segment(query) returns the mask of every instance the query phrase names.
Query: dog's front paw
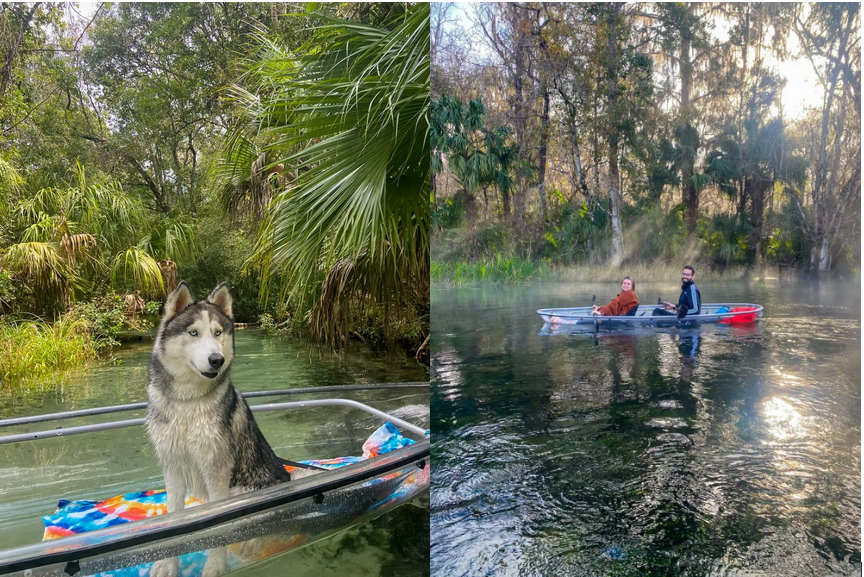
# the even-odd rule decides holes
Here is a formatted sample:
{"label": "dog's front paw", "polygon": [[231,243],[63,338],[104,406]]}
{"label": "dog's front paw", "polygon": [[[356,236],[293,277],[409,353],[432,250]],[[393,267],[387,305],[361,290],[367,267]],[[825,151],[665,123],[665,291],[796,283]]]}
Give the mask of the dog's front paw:
{"label": "dog's front paw", "polygon": [[200,577],[217,577],[226,573],[227,569],[227,551],[225,547],[218,547],[220,548],[211,549],[208,553],[208,557]]}
{"label": "dog's front paw", "polygon": [[172,558],[157,560],[152,566],[149,573],[150,577],[176,577],[178,572],[178,560],[177,556]]}

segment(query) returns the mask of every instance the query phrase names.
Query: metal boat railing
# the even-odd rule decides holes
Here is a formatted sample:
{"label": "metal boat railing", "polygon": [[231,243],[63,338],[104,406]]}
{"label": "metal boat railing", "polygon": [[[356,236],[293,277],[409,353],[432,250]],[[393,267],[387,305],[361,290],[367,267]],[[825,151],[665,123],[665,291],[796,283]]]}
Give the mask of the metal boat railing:
{"label": "metal boat railing", "polygon": [[[240,394],[245,398],[252,398],[272,396],[282,396],[303,394],[341,392],[346,391],[362,391],[411,388],[429,388],[429,382],[397,382],[389,383],[340,385],[321,387],[310,387],[264,391],[244,392]],[[88,416],[143,409],[147,407],[146,402],[135,403],[95,408],[0,420],[0,428],[18,425]]]}

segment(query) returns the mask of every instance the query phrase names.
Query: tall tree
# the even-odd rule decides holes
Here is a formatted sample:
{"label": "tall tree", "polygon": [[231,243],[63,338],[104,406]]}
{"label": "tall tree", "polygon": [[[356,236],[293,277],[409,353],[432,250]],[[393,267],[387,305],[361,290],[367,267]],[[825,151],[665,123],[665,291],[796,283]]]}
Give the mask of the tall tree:
{"label": "tall tree", "polygon": [[680,89],[678,97],[678,111],[676,124],[681,127],[681,132],[688,135],[686,142],[687,149],[680,162],[682,200],[686,208],[685,220],[688,233],[692,235],[695,231],[699,212],[699,189],[693,179],[700,143],[699,131],[696,126],[700,116],[694,97],[695,71],[699,70],[701,65],[711,54],[713,47],[708,39],[704,21],[699,12],[701,3],[656,3],[661,49],[676,63],[680,78]]}
{"label": "tall tree", "polygon": [[103,112],[98,134],[81,135],[100,144],[117,160],[117,168],[128,174],[128,179],[147,191],[154,209],[165,213],[175,208],[194,214],[203,199],[203,185],[207,171],[205,156],[214,149],[213,144],[230,124],[229,111],[222,108],[220,90],[242,72],[237,55],[248,54],[250,34],[265,26],[276,34],[292,32],[292,47],[298,47],[308,33],[288,19],[278,20],[278,11],[288,11],[288,6],[278,7],[274,13],[268,5],[219,3],[193,4],[122,3],[113,5],[97,18],[92,35],[92,43],[83,51],[88,73],[87,83],[99,89],[94,97]]}
{"label": "tall tree", "polygon": [[486,128],[485,107],[480,99],[471,100],[465,105],[458,99],[445,96],[432,101],[430,112],[431,171],[433,175],[444,171],[444,160],[460,186],[456,194],[462,200],[469,226],[476,222],[475,193],[480,189],[485,190],[491,186],[505,198],[512,183],[510,170],[514,152],[506,142],[510,132],[506,127]]}
{"label": "tall tree", "polygon": [[[478,22],[488,43],[497,54],[504,68],[506,81],[508,85],[507,95],[510,111],[509,117],[513,127],[517,157],[522,165],[527,165],[527,125],[530,102],[526,102],[525,84],[529,77],[531,39],[530,32],[532,26],[530,5],[523,3],[499,3],[480,6],[478,10]],[[517,167],[512,192],[513,206],[516,230],[524,232],[527,193],[526,186],[526,176],[527,172],[524,167]],[[505,203],[505,217],[509,216],[506,211],[510,208]]]}
{"label": "tall tree", "polygon": [[624,258],[624,246],[622,216],[622,192],[620,186],[619,158],[620,152],[620,134],[618,127],[620,100],[620,78],[623,68],[621,58],[620,36],[626,37],[626,32],[622,28],[623,4],[613,3],[599,8],[598,26],[600,35],[605,41],[606,52],[603,56],[605,67],[606,100],[605,104],[606,112],[603,133],[608,149],[609,176],[607,184],[611,207],[612,247],[611,266],[619,268]]}
{"label": "tall tree", "polygon": [[809,233],[811,244],[810,269],[820,274],[830,268],[832,259],[831,249],[840,231],[850,208],[856,208],[860,201],[861,172],[860,165],[860,48],[858,32],[860,28],[860,5],[855,3],[817,3],[796,15],[794,28],[801,44],[803,53],[808,57],[824,88],[824,95],[818,134],[818,144],[811,148],[814,173],[811,177],[812,217]]}

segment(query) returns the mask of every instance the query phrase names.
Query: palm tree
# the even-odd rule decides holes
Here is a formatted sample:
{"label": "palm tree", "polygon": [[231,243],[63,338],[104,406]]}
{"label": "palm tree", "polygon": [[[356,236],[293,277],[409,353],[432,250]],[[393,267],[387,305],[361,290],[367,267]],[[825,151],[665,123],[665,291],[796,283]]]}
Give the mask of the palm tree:
{"label": "palm tree", "polygon": [[73,300],[76,294],[111,284],[118,290],[138,290],[155,299],[164,295],[164,284],[157,258],[185,258],[194,250],[191,229],[181,222],[157,222],[139,200],[125,193],[117,183],[109,180],[92,184],[87,182],[83,168],[79,165],[76,170],[77,183],[65,188],[46,188],[21,198],[16,202],[14,242],[0,253],[0,265],[24,280],[33,287],[37,308],[47,311],[60,309]]}
{"label": "palm tree", "polygon": [[[347,339],[352,321],[373,307],[428,314],[429,230],[429,152],[428,131],[429,87],[429,4],[419,3],[380,26],[326,18],[303,55],[297,58],[273,41],[260,36],[261,51],[243,79],[246,87],[234,86],[228,91],[243,113],[216,173],[226,187],[227,205],[267,206],[255,249],[248,264],[262,271],[262,297],[266,298],[274,281],[280,288],[280,302],[306,318],[313,336],[337,344]],[[284,169],[291,177],[271,177]]]}
{"label": "palm tree", "polygon": [[463,194],[469,218],[473,209],[473,195],[478,189],[493,186],[501,192],[505,206],[504,213],[509,214],[509,192],[512,185],[510,170],[516,156],[514,148],[508,144],[509,131],[505,126],[490,130],[485,127],[485,108],[480,98],[471,100],[465,106],[460,99],[444,96],[432,102],[430,137],[432,145],[431,168],[434,175],[443,172],[443,158],[447,159],[448,168],[459,183],[459,194]]}
{"label": "palm tree", "polygon": [[11,232],[8,227],[9,217],[10,198],[17,194],[20,187],[23,183],[23,180],[15,167],[4,159],[0,158],[0,247],[10,240]]}

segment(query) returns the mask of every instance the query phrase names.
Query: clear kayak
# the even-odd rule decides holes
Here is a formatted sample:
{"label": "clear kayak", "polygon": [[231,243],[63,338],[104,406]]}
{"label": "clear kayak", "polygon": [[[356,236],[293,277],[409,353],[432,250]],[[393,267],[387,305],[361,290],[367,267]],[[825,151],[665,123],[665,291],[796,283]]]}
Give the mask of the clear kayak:
{"label": "clear kayak", "polygon": [[763,315],[763,306],[751,303],[704,303],[699,314],[689,314],[680,320],[675,316],[653,316],[655,305],[640,305],[634,315],[614,316],[593,315],[590,307],[560,308],[541,309],[537,311],[544,321],[553,325],[597,325],[608,327],[632,325],[653,326],[691,326],[706,323],[735,323],[754,322]]}
{"label": "clear kayak", "polygon": [[[155,560],[179,556],[179,575],[201,575],[212,548],[226,547],[229,572],[316,541],[372,519],[428,493],[430,478],[430,442],[427,430],[351,399],[319,399],[252,406],[253,412],[297,409],[316,406],[347,406],[373,415],[385,422],[364,444],[364,456],[311,461],[329,468],[325,472],[211,503],[205,503],[170,514],[164,513],[164,490],[144,491],[101,501],[61,501],[54,515],[45,515],[45,540],[35,544],[0,551],[0,575],[78,575],[147,576]],[[63,428],[0,437],[0,445],[142,425],[144,418]],[[24,418],[0,420],[1,427],[142,409],[146,402]],[[428,387],[428,383],[397,383],[381,386],[354,385],[245,393],[246,398],[375,388]],[[81,519],[83,512],[100,517],[94,525],[74,534],[58,532],[69,530],[58,519]],[[147,511],[137,516],[131,513]]]}

